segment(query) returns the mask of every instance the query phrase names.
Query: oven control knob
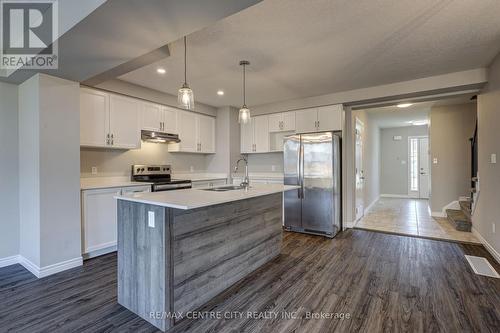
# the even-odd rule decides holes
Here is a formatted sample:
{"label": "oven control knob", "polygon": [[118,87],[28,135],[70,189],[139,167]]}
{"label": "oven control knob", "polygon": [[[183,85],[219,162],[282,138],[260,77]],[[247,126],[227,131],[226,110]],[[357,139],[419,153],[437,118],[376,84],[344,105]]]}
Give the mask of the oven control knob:
{"label": "oven control knob", "polygon": [[138,168],[137,167],[136,172],[140,172],[140,168]]}
{"label": "oven control knob", "polygon": [[141,172],[145,171],[144,170],[144,168],[141,168]]}

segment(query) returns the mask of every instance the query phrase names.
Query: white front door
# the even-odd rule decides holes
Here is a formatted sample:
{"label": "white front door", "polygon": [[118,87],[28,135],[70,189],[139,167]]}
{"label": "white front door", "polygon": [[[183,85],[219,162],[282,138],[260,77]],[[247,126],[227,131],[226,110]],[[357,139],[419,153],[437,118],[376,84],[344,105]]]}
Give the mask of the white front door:
{"label": "white front door", "polygon": [[429,141],[427,137],[424,137],[419,139],[419,185],[420,183],[419,190],[419,197],[428,199],[429,197]]}
{"label": "white front door", "polygon": [[355,187],[355,209],[356,221],[357,221],[364,216],[364,183],[363,156],[363,144],[364,124],[360,120],[356,118],[355,141]]}
{"label": "white front door", "polygon": [[430,181],[429,172],[429,144],[428,137],[409,137],[408,164],[408,194],[410,197],[428,199],[429,197],[429,179]]}

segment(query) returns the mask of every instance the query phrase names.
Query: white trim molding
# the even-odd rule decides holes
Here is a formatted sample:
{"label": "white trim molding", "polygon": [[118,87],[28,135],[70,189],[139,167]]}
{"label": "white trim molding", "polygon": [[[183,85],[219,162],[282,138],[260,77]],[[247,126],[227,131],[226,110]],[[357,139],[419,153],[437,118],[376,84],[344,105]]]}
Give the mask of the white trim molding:
{"label": "white trim molding", "polygon": [[15,256],[3,257],[5,258],[0,258],[0,268],[8,266],[19,263],[19,255],[13,255]]}
{"label": "white trim molding", "polygon": [[493,257],[499,264],[500,262],[500,253],[495,250],[477,230],[473,227],[472,228],[472,232],[474,236],[478,238],[480,242],[481,242],[486,249]]}
{"label": "white trim molding", "polygon": [[83,260],[82,256],[68,260],[54,264],[43,267],[40,267],[21,255],[18,255],[19,263],[23,266],[34,275],[38,278],[42,278],[60,272],[83,265]]}
{"label": "white trim molding", "polygon": [[447,209],[451,209],[460,210],[460,205],[458,200],[455,200],[446,205],[442,208],[441,212],[431,212],[431,216],[434,217],[440,217],[444,218],[447,217],[446,211]]}
{"label": "white trim molding", "polygon": [[376,199],[371,202],[365,209],[364,211],[364,215],[366,215],[373,207],[378,201],[380,198],[380,194]]}
{"label": "white trim molding", "polygon": [[389,198],[414,198],[412,197],[407,194],[380,194],[380,197]]}

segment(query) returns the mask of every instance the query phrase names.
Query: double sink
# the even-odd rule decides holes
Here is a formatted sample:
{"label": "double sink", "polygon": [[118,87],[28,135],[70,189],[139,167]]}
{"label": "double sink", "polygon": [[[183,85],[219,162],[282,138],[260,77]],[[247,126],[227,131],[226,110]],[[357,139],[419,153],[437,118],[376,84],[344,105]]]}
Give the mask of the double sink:
{"label": "double sink", "polygon": [[229,186],[224,186],[211,188],[201,189],[205,191],[223,192],[237,190],[242,190],[246,188],[243,186],[231,185]]}

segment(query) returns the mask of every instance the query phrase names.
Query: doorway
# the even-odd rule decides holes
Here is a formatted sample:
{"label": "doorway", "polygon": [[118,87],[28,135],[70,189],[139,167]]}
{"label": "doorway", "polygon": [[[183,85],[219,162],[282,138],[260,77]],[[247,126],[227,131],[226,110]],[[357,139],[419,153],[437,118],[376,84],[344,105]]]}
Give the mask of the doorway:
{"label": "doorway", "polygon": [[430,186],[429,167],[429,153],[430,155],[429,146],[429,138],[426,136],[408,136],[408,196],[412,198],[429,199]]}
{"label": "doorway", "polygon": [[358,221],[364,216],[364,181],[365,179],[363,167],[363,149],[364,127],[364,123],[360,119],[356,117],[355,136],[355,210],[356,214],[355,220]]}

